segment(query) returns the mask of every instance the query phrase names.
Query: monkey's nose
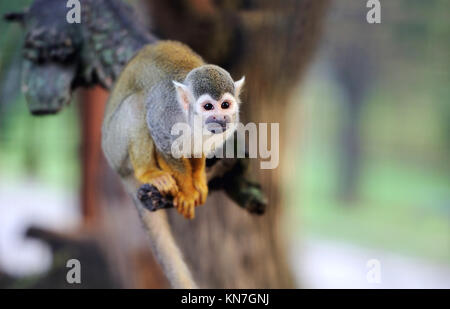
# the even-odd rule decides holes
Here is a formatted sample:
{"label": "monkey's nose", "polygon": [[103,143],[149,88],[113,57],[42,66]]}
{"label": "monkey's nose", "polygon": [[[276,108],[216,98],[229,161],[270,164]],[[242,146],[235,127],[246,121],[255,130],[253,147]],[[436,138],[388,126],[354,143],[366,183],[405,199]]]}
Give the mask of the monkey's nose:
{"label": "monkey's nose", "polygon": [[216,116],[211,116],[212,119],[216,121],[222,121],[229,122],[231,121],[231,117],[227,115],[218,115]]}
{"label": "monkey's nose", "polygon": [[207,130],[212,133],[217,134],[225,132],[227,129],[227,123],[229,123],[225,120],[220,120],[215,117],[211,117],[210,119],[207,119],[205,123],[206,125]]}

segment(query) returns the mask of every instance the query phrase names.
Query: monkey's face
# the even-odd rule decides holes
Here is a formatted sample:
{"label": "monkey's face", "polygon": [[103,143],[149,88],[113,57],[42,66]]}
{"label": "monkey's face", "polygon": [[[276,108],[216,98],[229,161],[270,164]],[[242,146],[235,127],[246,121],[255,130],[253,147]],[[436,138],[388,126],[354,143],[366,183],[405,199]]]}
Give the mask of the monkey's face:
{"label": "monkey's face", "polygon": [[239,97],[245,78],[235,82],[227,71],[217,66],[211,65],[204,65],[191,71],[188,75],[183,83],[173,81],[176,91],[177,99],[181,107],[186,113],[187,122],[190,126],[194,142],[198,140],[196,137],[202,137],[203,149],[204,153],[211,153],[220,143],[220,147],[233,134],[237,127],[239,120],[239,106],[240,102]]}
{"label": "monkey's face", "polygon": [[187,114],[187,121],[196,132],[198,126],[194,126],[199,118],[200,119],[202,129],[208,133],[219,134],[227,132],[227,135],[236,128],[236,125],[239,120],[239,107],[240,101],[239,96],[245,81],[245,77],[235,82],[227,71],[215,65],[204,65],[191,71],[187,76],[184,83],[174,82],[178,101]]}
{"label": "monkey's face", "polygon": [[223,133],[228,130],[234,130],[236,124],[239,120],[239,102],[231,93],[225,93],[217,100],[213,99],[209,94],[203,94],[195,101],[193,114],[201,117],[203,129],[214,134],[218,134]]}

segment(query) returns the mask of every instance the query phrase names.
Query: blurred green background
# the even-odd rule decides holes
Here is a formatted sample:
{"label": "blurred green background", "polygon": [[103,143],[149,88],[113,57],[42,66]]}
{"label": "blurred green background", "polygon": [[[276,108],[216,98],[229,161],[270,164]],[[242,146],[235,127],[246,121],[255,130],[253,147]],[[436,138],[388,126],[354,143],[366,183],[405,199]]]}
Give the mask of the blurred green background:
{"label": "blurred green background", "polygon": [[301,104],[302,120],[298,162],[296,162],[296,188],[289,197],[293,212],[300,216],[304,232],[319,236],[428,258],[450,264],[450,20],[450,1],[431,1],[382,1],[382,22],[378,25],[369,25],[363,20],[364,10],[356,5],[356,1],[337,1],[329,17],[319,55],[310,73],[299,91],[299,100],[292,104]]}

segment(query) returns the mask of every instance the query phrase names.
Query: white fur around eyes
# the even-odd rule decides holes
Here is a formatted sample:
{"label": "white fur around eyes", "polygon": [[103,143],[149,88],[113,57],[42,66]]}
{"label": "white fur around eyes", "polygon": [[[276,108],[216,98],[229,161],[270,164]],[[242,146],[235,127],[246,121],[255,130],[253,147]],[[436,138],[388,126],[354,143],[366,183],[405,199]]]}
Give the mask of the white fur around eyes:
{"label": "white fur around eyes", "polygon": [[219,104],[220,104],[225,101],[229,102],[231,106],[227,109],[223,111],[225,111],[228,113],[235,113],[238,108],[237,103],[238,105],[238,103],[233,95],[229,93],[225,93],[221,98],[219,102]]}
{"label": "white fur around eyes", "polygon": [[213,103],[213,105],[216,101],[212,99],[210,95],[208,94],[202,94],[197,100],[195,106],[195,111],[198,113],[203,112],[203,105],[208,102]]}
{"label": "white fur around eyes", "polygon": [[208,102],[206,101],[210,101],[215,102],[209,94],[204,94],[200,96],[197,100],[197,102],[199,105]]}
{"label": "white fur around eyes", "polygon": [[239,103],[236,99],[232,94],[227,92],[227,93],[223,94],[219,101],[214,100],[209,94],[204,94],[199,97],[196,102],[195,107],[194,109],[196,113],[202,113],[206,112],[208,113],[212,113],[216,110],[206,111],[205,111],[203,107],[206,103],[210,103],[214,105],[215,107],[219,108],[221,103],[225,101],[229,102],[231,106],[230,105],[230,109],[222,110],[222,112],[231,113],[235,112],[238,108],[237,104]]}

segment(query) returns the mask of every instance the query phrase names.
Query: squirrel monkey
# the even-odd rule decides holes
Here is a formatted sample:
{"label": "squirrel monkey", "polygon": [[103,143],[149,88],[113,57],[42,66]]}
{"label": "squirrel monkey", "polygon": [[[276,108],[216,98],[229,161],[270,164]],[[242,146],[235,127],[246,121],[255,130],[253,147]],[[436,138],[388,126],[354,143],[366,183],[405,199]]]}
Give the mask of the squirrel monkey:
{"label": "squirrel monkey", "polygon": [[[202,148],[201,153],[185,153],[179,158],[175,158],[171,150],[176,137],[170,133],[174,125],[181,123],[190,127],[192,136],[200,133],[203,141],[204,128],[215,137],[220,137],[223,141],[234,133],[239,117],[239,97],[245,78],[235,82],[227,71],[217,66],[205,64],[200,56],[182,43],[170,41],[162,41],[144,47],[130,60],[121,73],[107,103],[102,130],[102,147],[110,165],[120,176],[128,192],[132,197],[148,230],[155,253],[173,287],[180,288],[193,288],[195,284],[177,246],[172,236],[165,212],[161,211],[151,213],[142,210],[142,206],[135,196],[140,186],[147,183],[156,187],[162,195],[172,195],[174,207],[186,218],[194,219],[195,207],[205,203],[208,191],[205,169],[205,161],[208,153],[214,151],[214,146],[222,146],[214,143],[206,151]],[[199,128],[193,124],[200,119],[203,125]]]}

